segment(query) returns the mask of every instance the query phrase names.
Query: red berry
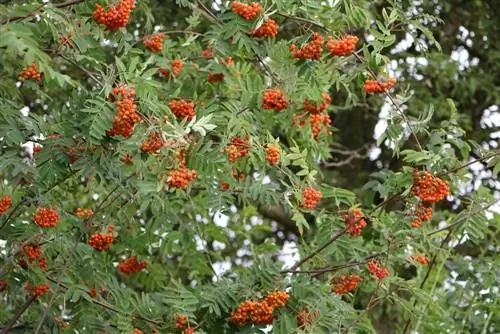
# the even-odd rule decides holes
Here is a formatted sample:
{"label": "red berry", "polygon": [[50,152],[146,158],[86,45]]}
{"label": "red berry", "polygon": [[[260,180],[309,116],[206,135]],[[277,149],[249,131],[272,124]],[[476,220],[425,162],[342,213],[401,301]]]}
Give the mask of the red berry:
{"label": "red berry", "polygon": [[284,94],[280,89],[276,88],[270,88],[266,89],[263,95],[263,109],[268,110],[273,110],[279,112],[284,109],[288,107],[288,102]]}
{"label": "red berry", "polygon": [[320,60],[323,49],[323,44],[324,38],[318,32],[314,32],[310,41],[303,47],[299,49],[295,44],[290,45],[290,50],[293,58],[301,59]]}
{"label": "red berry", "polygon": [[236,14],[241,16],[247,20],[252,20],[260,13],[262,9],[259,3],[255,2],[253,2],[249,5],[237,1],[233,1],[232,4],[232,11]]}
{"label": "red berry", "polygon": [[0,200],[0,215],[3,215],[10,207],[12,203],[12,200],[10,196],[8,195],[4,195]]}
{"label": "red berry", "polygon": [[56,226],[60,221],[60,218],[58,212],[53,208],[39,208],[36,212],[33,218],[33,221],[39,226],[45,228],[52,228]]}
{"label": "red berry", "polygon": [[311,187],[306,187],[302,192],[303,201],[301,202],[301,206],[306,209],[312,210],[313,209],[317,206],[321,199],[323,195],[322,192],[315,189]]}
{"label": "red berry", "polygon": [[260,27],[254,30],[250,31],[250,35],[254,37],[273,37],[277,35],[278,33],[279,27],[277,23],[273,19],[269,19],[263,23]]}
{"label": "red berry", "polygon": [[338,56],[345,56],[351,54],[354,50],[355,47],[359,40],[357,36],[348,35],[338,40],[328,36],[328,40],[326,44],[326,47],[329,51],[331,55]]}

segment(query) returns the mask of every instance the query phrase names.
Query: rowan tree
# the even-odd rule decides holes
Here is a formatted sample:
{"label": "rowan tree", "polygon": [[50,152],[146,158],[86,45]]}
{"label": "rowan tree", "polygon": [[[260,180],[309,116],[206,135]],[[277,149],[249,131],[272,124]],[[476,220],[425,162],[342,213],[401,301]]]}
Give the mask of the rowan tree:
{"label": "rowan tree", "polygon": [[[67,0],[20,3],[12,0],[0,8],[0,52],[2,80],[0,84],[1,126],[0,239],[4,240],[0,265],[0,333],[258,333],[269,331],[276,333],[409,333],[412,328],[426,332],[455,331],[494,331],[494,305],[479,293],[472,298],[479,316],[466,326],[467,315],[456,308],[448,314],[443,308],[447,275],[465,264],[456,248],[468,237],[481,253],[473,258],[482,275],[467,281],[478,293],[484,282],[494,283],[495,273],[489,254],[499,216],[489,210],[499,202],[495,187],[466,188],[468,167],[478,163],[491,172],[494,182],[500,168],[500,152],[470,137],[462,118],[466,115],[449,96],[441,94],[437,103],[412,97],[416,77],[393,68],[394,50],[405,34],[421,38],[420,58],[432,60],[442,49],[432,30],[444,22],[433,12],[411,11],[411,5],[394,1],[350,1],[281,0],[220,2],[181,0],[167,6],[173,20],[164,17],[157,1],[112,0],[104,1]],[[370,146],[371,153],[379,149],[390,160],[348,182],[337,176],[354,159],[364,159],[368,153],[346,147],[342,143],[361,140],[352,130],[361,106],[372,117],[374,110],[385,109],[387,127]],[[468,300],[465,293],[448,302]],[[392,323],[379,324],[380,318],[389,319]],[[294,244],[292,255],[285,250]]]}

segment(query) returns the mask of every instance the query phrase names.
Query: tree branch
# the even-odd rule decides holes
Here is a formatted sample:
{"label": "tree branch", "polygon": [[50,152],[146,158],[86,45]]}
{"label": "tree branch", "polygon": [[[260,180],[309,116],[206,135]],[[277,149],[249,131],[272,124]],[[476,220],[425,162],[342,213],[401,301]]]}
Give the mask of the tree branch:
{"label": "tree branch", "polygon": [[22,315],[30,306],[34,301],[37,297],[34,293],[22,306],[20,306],[14,315],[4,328],[1,330],[0,334],[7,334],[12,327]]}

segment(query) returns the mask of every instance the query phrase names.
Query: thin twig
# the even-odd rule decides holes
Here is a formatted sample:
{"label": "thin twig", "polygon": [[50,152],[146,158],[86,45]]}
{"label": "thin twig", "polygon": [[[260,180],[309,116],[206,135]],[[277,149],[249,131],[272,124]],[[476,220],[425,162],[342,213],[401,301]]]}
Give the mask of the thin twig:
{"label": "thin twig", "polygon": [[37,297],[38,296],[34,294],[30,296],[30,298],[21,306],[20,306],[14,315],[4,328],[1,330],[0,334],[7,334],[12,327],[22,315],[30,306],[34,301]]}
{"label": "thin twig", "polygon": [[436,176],[440,177],[457,172],[459,170],[474,164],[480,162],[484,161],[496,156],[500,155],[500,151],[488,155],[481,158],[476,159],[464,164],[453,168],[447,171],[441,173]]}

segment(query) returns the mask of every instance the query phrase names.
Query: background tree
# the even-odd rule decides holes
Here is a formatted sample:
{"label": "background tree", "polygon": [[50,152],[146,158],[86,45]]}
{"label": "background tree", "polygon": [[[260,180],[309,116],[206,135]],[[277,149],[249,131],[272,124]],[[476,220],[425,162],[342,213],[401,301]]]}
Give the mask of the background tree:
{"label": "background tree", "polygon": [[266,1],[259,4],[203,1],[93,1],[73,0],[46,3],[2,2],[0,52],[3,80],[0,85],[2,156],[0,171],[5,181],[0,191],[0,239],[5,240],[0,265],[0,320],[3,332],[66,332],[255,333],[267,329],[277,333],[392,332],[495,332],[496,249],[498,215],[490,212],[498,203],[498,101],[495,5],[468,1],[409,1]]}

